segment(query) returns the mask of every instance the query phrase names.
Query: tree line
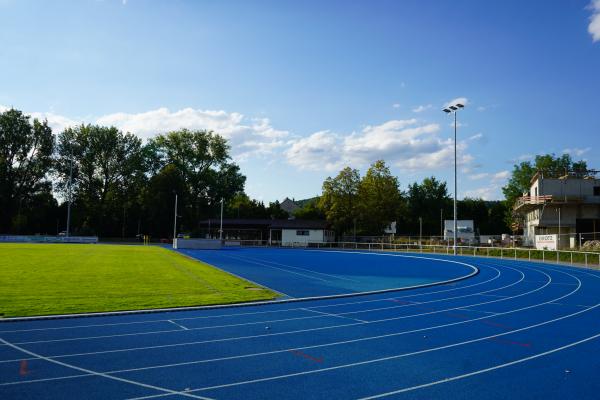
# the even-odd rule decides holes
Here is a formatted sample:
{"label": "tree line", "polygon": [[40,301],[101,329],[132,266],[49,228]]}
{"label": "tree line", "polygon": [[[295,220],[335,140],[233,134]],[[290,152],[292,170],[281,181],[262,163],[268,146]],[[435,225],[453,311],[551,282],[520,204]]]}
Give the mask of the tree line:
{"label": "tree line", "polygon": [[68,200],[72,199],[70,230],[72,234],[111,237],[131,237],[140,233],[160,237],[169,237],[173,225],[175,193],[179,201],[179,224],[183,231],[195,231],[200,220],[217,215],[221,198],[228,202],[243,192],[246,178],[231,159],[227,140],[213,132],[204,130],[192,131],[185,129],[158,135],[144,143],[135,135],[123,132],[114,127],[83,125],[69,128],[55,136],[46,121],[32,120],[18,110],[11,109],[0,114],[0,233],[25,234],[55,234],[65,230]]}
{"label": "tree line", "polygon": [[[225,202],[225,216],[231,218],[289,218],[277,201],[268,204],[249,198],[244,192],[245,178],[237,164],[232,161],[228,141],[212,131],[183,129],[158,135],[144,143],[136,136],[113,127],[84,124],[66,129],[58,134],[53,133],[47,122],[32,119],[18,110],[11,109],[0,113],[0,234],[56,234],[66,229],[68,199],[72,198],[71,233],[79,235],[96,235],[106,237],[131,237],[137,234],[148,234],[155,237],[171,237],[176,193],[179,201],[178,223],[181,232],[200,232],[199,224],[203,219],[218,217],[221,197]],[[408,185],[406,190],[401,190],[398,178],[392,175],[384,161],[380,160],[372,164],[362,178],[358,170],[347,167],[323,182],[321,195],[302,203],[302,207],[294,212],[295,218],[326,219],[338,235],[379,235],[391,221],[396,221],[399,235],[419,233],[420,222],[426,235],[440,235],[440,219],[452,219],[452,203],[446,183],[432,177]],[[582,175],[588,170],[585,161],[574,161],[566,154],[559,157],[549,153],[515,165],[510,179],[504,189],[505,201],[488,201],[466,198],[458,202],[458,218],[473,219],[481,234],[498,234],[508,232],[510,224],[517,218],[511,211],[515,200],[529,189],[529,183],[536,171],[543,171],[546,176],[560,176],[569,171]]]}
{"label": "tree line", "polygon": [[[407,190],[401,190],[398,178],[393,176],[383,159],[373,163],[362,177],[357,169],[347,167],[343,169],[334,177],[327,178],[323,183],[321,196],[307,201],[294,215],[299,218],[325,218],[330,222],[338,237],[349,236],[381,235],[385,228],[394,220],[397,224],[397,234],[402,235],[418,234],[421,227],[424,235],[438,236],[442,234],[441,220],[453,218],[453,202],[448,193],[447,185],[433,177],[425,178],[421,183],[417,182],[408,185]],[[508,228],[505,219],[507,207],[505,202],[466,198],[459,201],[457,206],[459,219],[474,219],[476,227],[483,234],[498,234],[507,232]]]}

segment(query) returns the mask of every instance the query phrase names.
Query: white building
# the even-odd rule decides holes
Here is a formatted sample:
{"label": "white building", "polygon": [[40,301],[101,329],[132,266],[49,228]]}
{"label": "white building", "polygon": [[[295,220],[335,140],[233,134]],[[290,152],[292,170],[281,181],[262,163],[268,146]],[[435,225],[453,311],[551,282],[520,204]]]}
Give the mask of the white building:
{"label": "white building", "polygon": [[334,241],[335,236],[333,231],[326,229],[326,222],[315,220],[273,220],[270,226],[270,242],[274,244],[279,242],[284,246],[306,246],[310,243],[324,243]]}
{"label": "white building", "polygon": [[595,232],[600,231],[600,180],[593,176],[579,177],[568,174],[559,178],[544,178],[542,173],[536,173],[531,181],[530,191],[516,201],[513,211],[521,218],[525,240],[525,244],[534,246],[536,235],[559,235],[558,248],[576,247],[580,239],[595,239]]}

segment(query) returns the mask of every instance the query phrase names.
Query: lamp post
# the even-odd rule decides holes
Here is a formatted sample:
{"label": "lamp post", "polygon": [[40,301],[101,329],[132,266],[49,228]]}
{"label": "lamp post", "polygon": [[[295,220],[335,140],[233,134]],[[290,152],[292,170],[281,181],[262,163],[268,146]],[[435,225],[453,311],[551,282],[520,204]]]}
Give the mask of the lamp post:
{"label": "lamp post", "polygon": [[464,105],[458,103],[445,108],[442,110],[448,114],[454,114],[454,203],[453,232],[453,254],[456,255],[457,251],[456,244],[457,246],[457,110],[464,108]]}

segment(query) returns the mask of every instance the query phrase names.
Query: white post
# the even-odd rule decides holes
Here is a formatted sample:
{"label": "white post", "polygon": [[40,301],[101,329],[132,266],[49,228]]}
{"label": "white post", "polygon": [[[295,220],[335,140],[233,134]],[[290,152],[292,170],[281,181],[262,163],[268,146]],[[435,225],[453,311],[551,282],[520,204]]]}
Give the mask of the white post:
{"label": "white post", "polygon": [[173,235],[173,239],[176,240],[177,236],[176,232],[177,228],[177,218],[178,196],[176,192],[175,197],[174,216],[174,222]]}
{"label": "white post", "polygon": [[224,201],[222,197],[221,201],[221,205],[220,222],[220,227],[219,234],[220,232],[219,238],[222,242],[223,236],[223,207]]}

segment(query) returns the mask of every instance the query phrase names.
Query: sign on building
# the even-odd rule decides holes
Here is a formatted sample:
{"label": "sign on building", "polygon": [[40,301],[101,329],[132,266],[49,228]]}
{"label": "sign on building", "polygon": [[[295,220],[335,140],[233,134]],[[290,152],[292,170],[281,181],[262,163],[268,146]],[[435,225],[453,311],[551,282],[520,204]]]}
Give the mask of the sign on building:
{"label": "sign on building", "polygon": [[549,250],[556,250],[557,248],[557,236],[556,234],[553,234],[549,235],[536,235],[535,237],[535,241],[536,249],[540,250],[544,249]]}

